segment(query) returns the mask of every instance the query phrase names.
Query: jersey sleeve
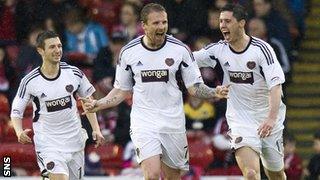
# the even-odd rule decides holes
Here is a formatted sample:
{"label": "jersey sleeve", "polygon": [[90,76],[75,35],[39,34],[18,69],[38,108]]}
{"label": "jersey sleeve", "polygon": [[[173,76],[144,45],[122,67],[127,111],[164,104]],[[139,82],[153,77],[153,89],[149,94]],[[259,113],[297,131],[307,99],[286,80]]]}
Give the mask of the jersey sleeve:
{"label": "jersey sleeve", "polygon": [[193,52],[193,55],[197,63],[200,68],[203,67],[210,67],[214,68],[216,66],[217,62],[211,58],[210,57],[209,50],[204,48],[198,51]]}
{"label": "jersey sleeve", "polygon": [[260,60],[260,64],[262,68],[263,74],[264,72],[266,82],[268,87],[268,89],[270,89],[275,86],[281,84],[285,82],[285,79],[283,71],[279,62],[272,47],[269,44],[265,43],[265,46],[263,46]]}
{"label": "jersey sleeve", "polygon": [[120,55],[116,69],[116,73],[115,77],[114,88],[120,89],[126,91],[131,90],[133,85],[132,76],[132,70],[130,65],[128,64],[124,53],[120,53]]}
{"label": "jersey sleeve", "polygon": [[26,107],[32,96],[30,93],[30,87],[27,85],[31,85],[24,79],[22,79],[20,84],[16,95],[14,99],[12,104],[10,117],[13,118],[18,118],[22,119]]}
{"label": "jersey sleeve", "polygon": [[80,70],[82,74],[82,78],[80,78],[80,82],[78,90],[78,95],[81,97],[88,97],[92,95],[95,91],[95,90],[94,86],[90,83],[85,74]]}
{"label": "jersey sleeve", "polygon": [[191,87],[192,85],[196,83],[203,82],[200,71],[191,51],[190,50],[187,50],[183,51],[183,60],[181,66],[182,77],[186,87],[187,88]]}

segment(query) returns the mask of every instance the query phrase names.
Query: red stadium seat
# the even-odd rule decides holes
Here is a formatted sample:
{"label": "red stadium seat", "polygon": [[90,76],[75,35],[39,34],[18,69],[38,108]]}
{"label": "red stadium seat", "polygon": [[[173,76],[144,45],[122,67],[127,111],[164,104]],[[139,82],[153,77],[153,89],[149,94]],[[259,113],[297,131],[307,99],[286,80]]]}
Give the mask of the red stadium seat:
{"label": "red stadium seat", "polygon": [[193,141],[189,142],[189,149],[190,161],[190,165],[197,166],[198,166],[204,169],[207,168],[210,163],[214,160],[214,156],[211,144],[207,144],[204,140],[199,140],[197,141]]}
{"label": "red stadium seat", "polygon": [[33,144],[25,144],[25,145],[18,143],[2,143],[0,147],[0,157],[9,156],[11,157],[12,164],[11,165],[16,168],[22,168],[30,172],[34,171],[39,168],[38,167],[36,159],[36,155]]}
{"label": "red stadium seat", "polygon": [[11,143],[15,143],[17,142],[17,138],[13,127],[11,123],[11,121],[6,121],[5,123],[4,121],[3,128],[3,137],[2,142]]}
{"label": "red stadium seat", "polygon": [[8,116],[9,114],[10,109],[9,104],[8,98],[3,94],[0,94],[0,115],[1,117],[5,115]]}
{"label": "red stadium seat", "polygon": [[89,154],[89,153],[94,151],[98,154],[100,155],[102,165],[103,169],[112,169],[121,168],[122,162],[123,164],[122,156],[123,152],[123,148],[119,145],[108,143],[109,144],[105,144],[97,148],[94,147],[94,145],[89,145],[86,150],[86,153]]}
{"label": "red stadium seat", "polygon": [[[6,121],[5,123],[4,121],[2,132],[3,130],[2,135],[3,135],[2,142],[6,142],[15,143],[18,141],[13,127],[11,121]],[[32,118],[26,118],[22,120],[22,125],[23,129],[32,129]],[[33,135],[33,131],[28,134],[32,139]]]}

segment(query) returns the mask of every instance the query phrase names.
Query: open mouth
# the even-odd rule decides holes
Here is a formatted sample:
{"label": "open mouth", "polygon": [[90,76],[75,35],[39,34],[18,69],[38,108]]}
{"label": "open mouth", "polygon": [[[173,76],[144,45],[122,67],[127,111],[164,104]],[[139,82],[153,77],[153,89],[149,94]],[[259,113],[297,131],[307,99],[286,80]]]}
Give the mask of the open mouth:
{"label": "open mouth", "polygon": [[164,36],[165,33],[163,32],[161,33],[156,33],[157,38],[158,37],[160,37]]}
{"label": "open mouth", "polygon": [[222,36],[229,36],[230,34],[230,32],[226,31],[221,33],[224,35]]}

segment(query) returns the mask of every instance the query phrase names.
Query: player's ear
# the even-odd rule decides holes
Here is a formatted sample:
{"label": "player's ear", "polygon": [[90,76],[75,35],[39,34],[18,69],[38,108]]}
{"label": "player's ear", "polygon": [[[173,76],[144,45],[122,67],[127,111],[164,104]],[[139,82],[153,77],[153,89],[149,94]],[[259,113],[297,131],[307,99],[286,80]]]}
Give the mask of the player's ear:
{"label": "player's ear", "polygon": [[44,53],[44,49],[40,47],[37,47],[37,52],[42,56]]}
{"label": "player's ear", "polygon": [[244,28],[246,24],[246,21],[243,19],[242,18],[239,22],[240,26]]}

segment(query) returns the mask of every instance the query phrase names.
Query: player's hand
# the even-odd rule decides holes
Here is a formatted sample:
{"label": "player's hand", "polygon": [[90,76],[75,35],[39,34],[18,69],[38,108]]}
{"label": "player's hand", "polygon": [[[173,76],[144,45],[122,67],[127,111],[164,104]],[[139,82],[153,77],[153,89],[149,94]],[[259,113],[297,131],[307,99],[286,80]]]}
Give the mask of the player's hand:
{"label": "player's hand", "polygon": [[221,98],[229,98],[229,96],[228,96],[230,84],[229,85],[223,86],[217,86],[216,89],[216,97]]}
{"label": "player's hand", "polygon": [[268,137],[271,133],[273,128],[275,125],[276,119],[273,119],[269,118],[267,119],[259,126],[258,131],[258,135],[262,138]]}
{"label": "player's hand", "polygon": [[23,130],[23,131],[19,133],[17,137],[18,137],[18,142],[22,144],[32,143],[32,141],[30,137],[29,138],[28,133],[29,133],[33,130],[29,129],[27,129]]}
{"label": "player's hand", "polygon": [[91,99],[90,97],[86,98],[84,98],[80,97],[79,100],[81,100],[82,105],[84,112],[81,114],[84,115],[88,113],[94,113],[98,111],[99,110],[96,105],[97,104],[97,100]]}
{"label": "player's hand", "polygon": [[101,145],[105,142],[105,139],[100,131],[93,131],[92,133],[92,137],[95,142],[95,148],[99,147]]}

